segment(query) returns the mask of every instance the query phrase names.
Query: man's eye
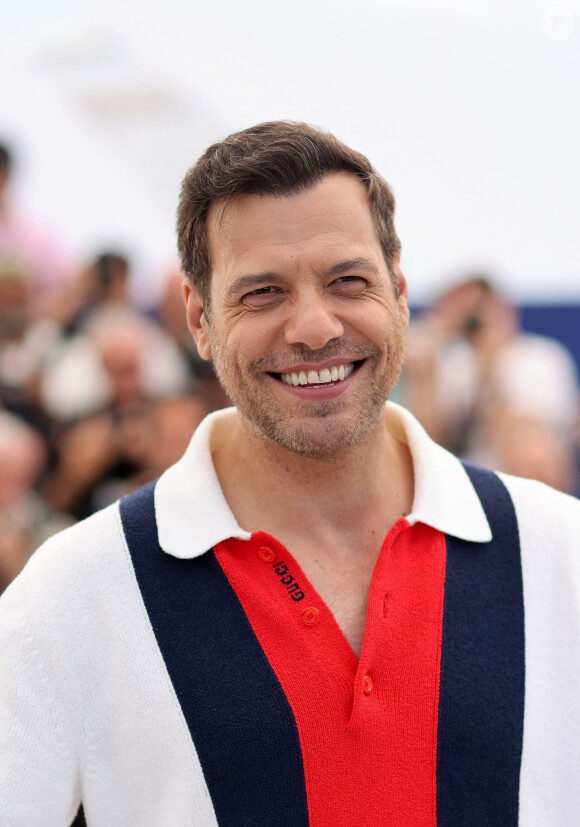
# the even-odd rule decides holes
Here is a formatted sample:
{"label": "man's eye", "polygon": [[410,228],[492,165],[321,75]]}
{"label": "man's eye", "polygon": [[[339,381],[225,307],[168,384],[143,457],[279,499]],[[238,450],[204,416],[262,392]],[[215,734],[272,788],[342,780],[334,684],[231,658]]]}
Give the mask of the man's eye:
{"label": "man's eye", "polygon": [[330,286],[335,287],[340,290],[356,290],[364,288],[367,282],[365,278],[355,275],[346,275],[338,278],[333,281]]}
{"label": "man's eye", "polygon": [[267,286],[258,288],[244,295],[242,299],[243,303],[249,306],[257,306],[266,305],[279,299],[281,292],[278,288],[271,286]]}

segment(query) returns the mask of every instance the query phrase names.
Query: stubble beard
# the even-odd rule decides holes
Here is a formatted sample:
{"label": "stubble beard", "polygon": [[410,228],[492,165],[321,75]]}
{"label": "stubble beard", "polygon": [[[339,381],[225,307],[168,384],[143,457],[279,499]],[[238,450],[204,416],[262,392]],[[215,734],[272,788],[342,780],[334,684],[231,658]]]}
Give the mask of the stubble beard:
{"label": "stubble beard", "polygon": [[[293,453],[313,458],[333,458],[348,449],[364,441],[382,416],[385,402],[397,383],[403,363],[404,346],[403,325],[391,329],[391,339],[388,350],[369,344],[354,343],[347,340],[333,340],[320,350],[312,351],[298,345],[284,352],[273,352],[251,363],[245,372],[236,357],[232,356],[227,346],[210,333],[214,367],[223,389],[259,437],[271,440]],[[307,403],[297,399],[291,400],[287,406],[268,394],[268,385],[273,381],[266,373],[278,373],[289,364],[303,362],[313,364],[348,353],[347,360],[366,360],[371,366],[371,376],[364,392],[356,397]],[[249,378],[244,383],[244,374]]]}

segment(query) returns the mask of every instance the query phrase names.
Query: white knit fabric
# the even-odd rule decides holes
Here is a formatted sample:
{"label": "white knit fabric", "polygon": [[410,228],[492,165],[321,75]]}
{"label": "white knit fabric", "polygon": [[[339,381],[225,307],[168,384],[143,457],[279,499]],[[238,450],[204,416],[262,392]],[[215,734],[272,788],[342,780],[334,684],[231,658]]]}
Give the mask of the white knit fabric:
{"label": "white knit fabric", "polygon": [[36,553],[19,580],[3,595],[0,626],[0,824],[4,827],[33,827],[70,825],[82,797],[89,824],[133,827],[217,824],[196,752],[159,650],[140,595],[122,533],[117,505],[111,507],[57,537]]}

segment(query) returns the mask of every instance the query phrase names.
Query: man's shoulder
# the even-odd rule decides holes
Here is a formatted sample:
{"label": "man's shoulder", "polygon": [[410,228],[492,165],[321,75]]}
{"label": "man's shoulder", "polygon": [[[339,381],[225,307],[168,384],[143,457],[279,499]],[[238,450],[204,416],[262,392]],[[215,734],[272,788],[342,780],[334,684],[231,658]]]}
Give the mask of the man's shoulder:
{"label": "man's shoulder", "polygon": [[559,557],[569,555],[580,563],[580,499],[555,489],[541,482],[500,473],[498,475],[507,488],[515,508],[519,531],[523,545],[535,547],[548,553],[552,548]]}
{"label": "man's shoulder", "polygon": [[541,511],[556,509],[558,514],[568,514],[572,517],[580,515],[580,500],[576,497],[556,489],[542,482],[501,472],[496,472],[498,476],[503,482],[515,503],[519,504],[526,501]]}
{"label": "man's shoulder", "polygon": [[44,542],[33,554],[24,569],[7,590],[17,592],[23,601],[32,601],[39,609],[49,602],[53,604],[69,601],[71,594],[82,592],[87,593],[94,589],[112,567],[116,567],[126,554],[126,550],[119,513],[118,503],[116,503],[57,533]]}

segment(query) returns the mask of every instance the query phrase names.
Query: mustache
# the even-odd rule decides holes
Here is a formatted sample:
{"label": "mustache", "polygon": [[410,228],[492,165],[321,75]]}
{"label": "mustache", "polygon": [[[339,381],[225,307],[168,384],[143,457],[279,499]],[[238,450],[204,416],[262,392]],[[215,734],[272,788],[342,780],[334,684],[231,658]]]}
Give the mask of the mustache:
{"label": "mustache", "polygon": [[314,350],[299,344],[290,346],[283,350],[278,349],[267,354],[252,362],[249,370],[256,375],[266,372],[271,373],[280,373],[290,365],[302,362],[310,364],[320,363],[333,358],[340,357],[345,363],[370,358],[378,358],[381,354],[381,349],[368,343],[353,342],[343,339],[329,341],[324,347]]}

